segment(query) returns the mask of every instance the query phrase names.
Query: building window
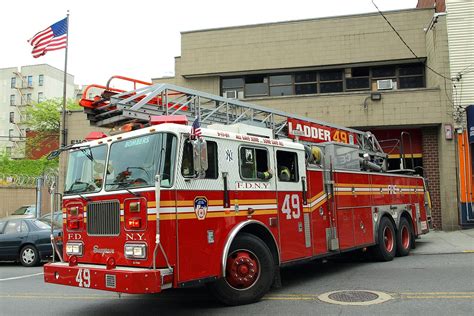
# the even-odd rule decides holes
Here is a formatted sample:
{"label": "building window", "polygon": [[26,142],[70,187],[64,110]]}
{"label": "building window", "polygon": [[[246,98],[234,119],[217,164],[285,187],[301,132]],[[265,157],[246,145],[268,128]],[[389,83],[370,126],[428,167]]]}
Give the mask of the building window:
{"label": "building window", "polygon": [[15,88],[16,86],[16,77],[12,77],[11,80],[11,88]]}
{"label": "building window", "polygon": [[32,95],[31,93],[27,93],[26,96],[26,101],[28,105],[31,104],[32,100]]}
{"label": "building window", "polygon": [[40,74],[38,78],[38,84],[39,86],[43,86],[44,82],[44,75]]}
{"label": "building window", "polygon": [[265,75],[253,75],[249,76],[245,76],[245,88],[244,90],[246,98],[247,97],[268,96],[268,77]]}
{"label": "building window", "polygon": [[265,74],[249,75],[237,77],[222,78],[221,85],[221,90],[224,96],[229,97],[236,98],[238,94],[243,97],[281,96],[290,95],[301,95],[345,92],[371,90],[393,90],[398,89],[421,88],[425,87],[425,77],[424,64],[420,63],[411,63],[413,64],[390,65],[382,66],[350,67],[343,69],[339,69],[306,71],[280,74]]}
{"label": "building window", "polygon": [[33,85],[33,78],[32,76],[28,76],[27,79],[27,83],[28,87],[32,87]]}
{"label": "building window", "polygon": [[10,105],[13,106],[15,105],[15,95],[13,94],[11,95],[10,96]]}
{"label": "building window", "polygon": [[269,77],[270,91],[270,96],[277,96],[292,95],[294,94],[293,89],[293,80],[292,75],[275,75]]}
{"label": "building window", "polygon": [[44,97],[43,96],[43,92],[38,92],[38,103],[42,102]]}
{"label": "building window", "polygon": [[329,93],[342,92],[343,90],[342,70],[331,70],[329,71],[324,71],[319,73],[319,81],[320,93]]}
{"label": "building window", "polygon": [[242,78],[228,78],[222,80],[222,95],[225,97],[231,97],[235,98],[239,96],[243,97],[244,85],[244,79]]}
{"label": "building window", "polygon": [[399,89],[412,88],[420,88],[425,86],[424,71],[424,66],[421,64],[416,64],[412,65],[404,65],[399,68]]}
{"label": "building window", "polygon": [[370,89],[370,67],[359,67],[357,68],[348,68],[345,73],[346,77],[346,91],[359,90],[366,90]]}
{"label": "building window", "polygon": [[14,123],[14,112],[10,112],[9,117],[9,121],[10,123]]}
{"label": "building window", "polygon": [[9,129],[9,141],[12,141],[13,139],[13,132],[14,130],[13,129]]}

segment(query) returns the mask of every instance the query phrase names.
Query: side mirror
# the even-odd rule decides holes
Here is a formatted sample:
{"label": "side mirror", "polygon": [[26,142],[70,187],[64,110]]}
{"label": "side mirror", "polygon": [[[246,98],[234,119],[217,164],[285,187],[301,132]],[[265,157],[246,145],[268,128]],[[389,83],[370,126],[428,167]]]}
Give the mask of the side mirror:
{"label": "side mirror", "polygon": [[197,174],[198,179],[199,178],[203,177],[205,173],[208,168],[208,163],[207,144],[205,140],[201,138],[197,138],[199,139],[194,140],[192,144],[193,144],[193,157],[194,169]]}
{"label": "side mirror", "polygon": [[61,151],[58,149],[59,150],[55,150],[51,152],[50,152],[46,158],[47,160],[51,160],[56,158],[60,155]]}

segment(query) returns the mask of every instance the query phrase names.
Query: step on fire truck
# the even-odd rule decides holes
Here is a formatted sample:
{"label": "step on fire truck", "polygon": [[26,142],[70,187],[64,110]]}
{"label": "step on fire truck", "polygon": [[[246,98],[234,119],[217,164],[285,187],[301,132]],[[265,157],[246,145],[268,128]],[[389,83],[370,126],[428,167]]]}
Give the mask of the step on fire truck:
{"label": "step on fire truck", "polygon": [[408,255],[417,237],[428,232],[430,202],[424,179],[405,169],[387,172],[387,156],[372,134],[319,121],[243,102],[168,84],[152,84],[131,80],[140,86],[129,92],[96,85],[89,87],[104,89],[100,96],[87,100],[87,89],[80,103],[93,126],[116,128],[110,137],[101,132],[90,133],[86,142],[62,148],[51,155],[56,156],[62,151],[69,151],[63,203],[64,237],[64,258],[44,266],[45,282],[125,293],[157,293],[169,288],[179,288],[205,283],[222,303],[233,305],[255,302],[264,296],[273,284],[279,285],[279,267],[317,258],[323,258],[359,249],[371,251],[379,261],[390,261],[395,257]]}

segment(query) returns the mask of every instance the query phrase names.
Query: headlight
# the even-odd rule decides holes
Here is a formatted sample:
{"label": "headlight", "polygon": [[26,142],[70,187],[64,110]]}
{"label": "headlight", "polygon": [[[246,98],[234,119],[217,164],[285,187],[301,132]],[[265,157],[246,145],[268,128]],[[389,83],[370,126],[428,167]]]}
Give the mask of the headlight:
{"label": "headlight", "polygon": [[83,253],[83,244],[81,243],[67,243],[66,246],[66,252],[68,255],[72,255],[81,256]]}
{"label": "headlight", "polygon": [[125,246],[124,253],[125,251],[125,256],[130,259],[145,259],[146,257],[146,251],[147,247],[146,244],[126,244]]}

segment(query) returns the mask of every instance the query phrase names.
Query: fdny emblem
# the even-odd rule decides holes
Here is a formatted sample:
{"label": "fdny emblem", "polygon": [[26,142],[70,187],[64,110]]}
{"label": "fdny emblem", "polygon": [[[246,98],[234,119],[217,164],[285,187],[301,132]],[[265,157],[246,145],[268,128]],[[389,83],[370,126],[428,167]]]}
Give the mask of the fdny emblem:
{"label": "fdny emblem", "polygon": [[196,197],[194,201],[194,209],[196,216],[198,219],[199,220],[204,220],[207,214],[208,208],[208,201],[206,197]]}

